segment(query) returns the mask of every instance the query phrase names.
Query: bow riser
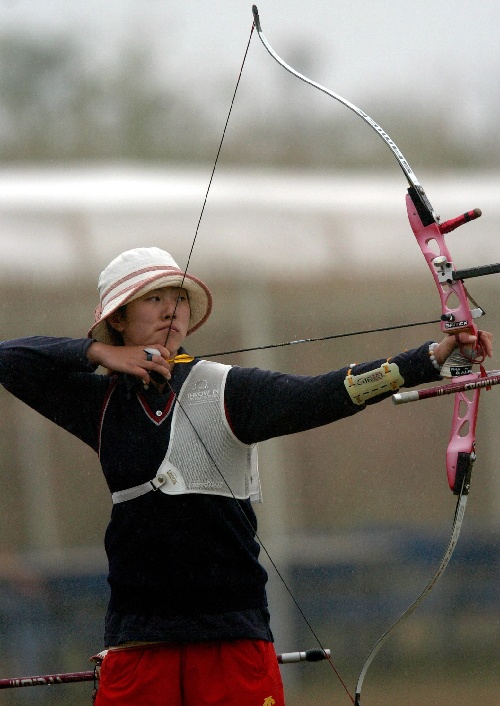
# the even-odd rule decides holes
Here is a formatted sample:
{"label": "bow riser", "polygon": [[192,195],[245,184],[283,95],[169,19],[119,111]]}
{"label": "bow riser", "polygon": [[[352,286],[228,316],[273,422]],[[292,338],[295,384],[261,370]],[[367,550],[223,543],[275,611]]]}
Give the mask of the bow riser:
{"label": "bow riser", "polygon": [[[419,201],[416,206],[410,192],[406,197],[406,202],[409,221],[414,234],[427,263],[433,275],[440,296],[442,309],[441,328],[444,333],[455,334],[466,332],[474,335],[478,333],[469,304],[465,288],[461,280],[453,280],[449,271],[455,269],[440,226],[430,215],[422,212]],[[471,393],[460,392],[455,395],[454,412],[451,432],[446,455],[446,467],[449,486],[455,494],[459,494],[465,479],[468,475],[475,456],[474,445],[480,390],[476,389]],[[480,378],[480,373],[461,376],[461,381],[472,382]],[[442,275],[444,263],[449,276]]]}
{"label": "bow riser", "polygon": [[440,295],[442,309],[441,328],[444,333],[451,334],[457,334],[464,331],[477,336],[477,330],[467,297],[466,290],[461,280],[452,280],[451,271],[455,269],[442,232],[438,224],[433,220],[425,226],[410,194],[405,197],[409,221],[414,234],[433,276]]}

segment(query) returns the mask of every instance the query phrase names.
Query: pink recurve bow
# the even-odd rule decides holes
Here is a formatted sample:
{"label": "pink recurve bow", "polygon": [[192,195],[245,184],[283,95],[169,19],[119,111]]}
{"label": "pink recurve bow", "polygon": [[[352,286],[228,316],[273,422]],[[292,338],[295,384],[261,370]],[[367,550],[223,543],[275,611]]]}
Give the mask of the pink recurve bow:
{"label": "pink recurve bow", "polygon": [[[262,31],[258,10],[255,4],[252,9],[255,27],[262,43],[270,55],[291,74],[341,103],[361,118],[374,130],[390,149],[404,173],[408,183],[408,193],[406,197],[407,212],[411,227],[436,283],[441,301],[441,328],[444,333],[456,335],[466,332],[477,336],[478,331],[474,320],[484,313],[468,295],[463,279],[500,272],[500,264],[480,266],[469,270],[457,271],[445,242],[445,235],[459,226],[480,216],[482,211],[475,209],[444,223],[440,223],[423,189],[406,159],[389,135],[368,115],[346,99],[301,74],[283,61],[270,46]],[[482,368],[477,372],[473,372],[473,365],[481,363],[485,357],[479,339],[473,348],[459,346],[446,362],[442,372],[454,379],[459,378],[462,385],[452,382],[449,387],[454,387],[455,400],[452,427],[446,457],[448,483],[454,494],[458,495],[451,538],[437,570],[418,597],[402,615],[391,625],[375,644],[365,661],[357,681],[355,693],[355,705],[359,706],[364,678],[371,663],[393,629],[412,613],[430,592],[443,573],[450,559],[458,539],[464,515],[469,490],[471,470],[475,459],[475,432],[480,392],[489,379]],[[419,394],[409,392],[396,395],[396,402],[408,401],[403,396]],[[444,385],[435,395],[446,394]],[[496,375],[493,384],[499,382]]]}

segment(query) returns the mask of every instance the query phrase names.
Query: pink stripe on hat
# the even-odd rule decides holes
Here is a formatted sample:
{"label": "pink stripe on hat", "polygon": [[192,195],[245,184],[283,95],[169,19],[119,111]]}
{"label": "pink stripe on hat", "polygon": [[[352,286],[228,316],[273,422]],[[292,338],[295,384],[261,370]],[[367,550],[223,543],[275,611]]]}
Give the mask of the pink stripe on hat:
{"label": "pink stripe on hat", "polygon": [[100,275],[98,285],[101,300],[95,311],[95,321],[87,336],[106,343],[115,343],[109,332],[107,318],[120,307],[153,289],[164,287],[181,287],[188,292],[191,314],[188,335],[197,329],[207,320],[212,308],[212,297],[209,289],[201,280],[181,270],[168,252],[154,248],[138,248],[124,252],[112,261]]}

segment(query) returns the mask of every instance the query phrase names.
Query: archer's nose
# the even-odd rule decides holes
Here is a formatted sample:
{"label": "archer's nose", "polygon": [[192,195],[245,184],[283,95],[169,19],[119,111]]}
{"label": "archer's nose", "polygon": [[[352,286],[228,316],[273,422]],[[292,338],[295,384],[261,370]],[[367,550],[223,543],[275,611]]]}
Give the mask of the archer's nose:
{"label": "archer's nose", "polygon": [[163,314],[165,320],[172,320],[176,318],[176,306],[175,302],[166,302],[165,305],[164,309]]}

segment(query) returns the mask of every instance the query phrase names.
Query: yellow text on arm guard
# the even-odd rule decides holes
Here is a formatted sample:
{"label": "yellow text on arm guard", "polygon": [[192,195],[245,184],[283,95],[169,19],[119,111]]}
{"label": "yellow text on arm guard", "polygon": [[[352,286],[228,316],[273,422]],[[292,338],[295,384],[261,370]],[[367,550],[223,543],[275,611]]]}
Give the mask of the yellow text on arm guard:
{"label": "yellow text on arm guard", "polygon": [[363,405],[369,399],[391,391],[396,391],[404,384],[404,380],[400,374],[398,366],[394,363],[383,363],[379,368],[357,375],[352,375],[350,369],[344,381],[344,384],[349,395],[354,404],[359,405]]}

